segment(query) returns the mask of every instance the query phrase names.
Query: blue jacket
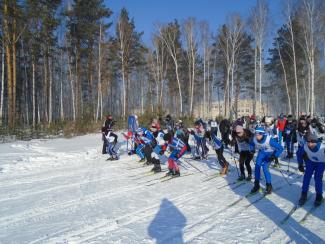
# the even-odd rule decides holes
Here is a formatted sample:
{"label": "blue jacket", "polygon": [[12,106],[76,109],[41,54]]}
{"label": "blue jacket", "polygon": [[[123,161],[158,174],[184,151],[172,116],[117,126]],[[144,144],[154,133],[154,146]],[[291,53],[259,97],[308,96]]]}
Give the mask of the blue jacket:
{"label": "blue jacket", "polygon": [[307,162],[321,163],[325,163],[325,146],[318,142],[315,148],[311,149],[307,146],[307,143],[304,144],[304,146],[299,147],[297,153],[297,160],[299,164],[301,164],[303,163],[304,155],[307,155]]}
{"label": "blue jacket", "polygon": [[213,133],[211,134],[211,138],[212,140],[214,145],[213,145],[216,150],[220,149],[222,146],[222,141]]}
{"label": "blue jacket", "polygon": [[250,143],[250,151],[253,151],[258,150],[259,153],[272,154],[277,158],[280,156],[284,149],[283,149],[282,145],[275,140],[275,139],[268,135],[264,135],[261,141],[257,141],[256,136]]}

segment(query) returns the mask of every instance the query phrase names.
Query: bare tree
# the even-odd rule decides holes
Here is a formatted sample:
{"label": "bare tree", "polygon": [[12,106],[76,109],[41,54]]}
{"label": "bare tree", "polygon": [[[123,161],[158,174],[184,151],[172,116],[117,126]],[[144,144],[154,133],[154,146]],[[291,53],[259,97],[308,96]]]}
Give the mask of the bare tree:
{"label": "bare tree", "polygon": [[[186,46],[187,50],[187,55],[189,71],[189,81],[190,85],[189,86],[190,105],[190,109],[189,111],[191,116],[193,113],[194,89],[195,83],[196,64],[197,48],[197,26],[196,19],[194,18],[188,18],[188,19],[184,21],[183,26],[184,33]],[[205,73],[204,75],[204,108],[205,106]],[[204,64],[204,69],[205,67],[205,62]],[[202,28],[201,31],[203,31]]]}
{"label": "bare tree", "polygon": [[157,25],[157,28],[163,41],[164,42],[171,57],[174,63],[175,69],[176,78],[178,86],[179,94],[180,109],[180,113],[183,114],[183,100],[182,96],[181,83],[179,73],[179,64],[178,49],[176,45],[177,40],[179,32],[177,26],[173,25],[169,25],[164,27],[160,25]]}
{"label": "bare tree", "polygon": [[262,102],[262,80],[263,66],[262,62],[263,58],[263,49],[267,28],[268,19],[268,15],[269,9],[266,0],[257,0],[257,4],[252,10],[250,19],[250,23],[251,31],[255,39],[255,53],[254,58],[255,56],[254,72],[255,76],[254,87],[254,112],[256,112],[257,89],[257,63],[259,68],[258,75],[259,73],[259,100],[261,106]]}
{"label": "bare tree", "polygon": [[[290,39],[289,43],[291,47],[292,51],[293,60],[294,76],[295,81],[296,107],[295,112],[296,110],[296,118],[298,118],[299,114],[299,95],[298,80],[297,69],[296,52],[295,39],[293,27],[292,16],[293,9],[292,8],[293,4],[291,4],[291,0],[287,0],[286,8],[286,12],[287,24],[290,34]],[[289,101],[289,105],[290,115],[292,112],[290,101],[290,98]]]}
{"label": "bare tree", "polygon": [[0,125],[2,125],[3,113],[4,105],[3,107],[4,99],[4,82],[5,64],[5,57],[4,40],[2,40],[2,45],[1,62],[1,86],[0,103]]}
{"label": "bare tree", "polygon": [[282,57],[281,52],[278,41],[276,41],[277,43],[277,48],[281,64],[283,70],[284,78],[286,89],[288,100],[289,111],[290,115],[292,113],[291,100],[290,94],[289,91],[287,78],[286,71]]}
{"label": "bare tree", "polygon": [[309,72],[308,79],[308,88],[309,94],[310,99],[308,99],[308,110],[313,116],[315,113],[315,73],[316,53],[317,45],[320,37],[322,33],[322,27],[321,23],[323,12],[321,1],[313,0],[302,0],[301,4],[300,15],[300,21],[303,28],[304,44],[304,48],[309,67],[308,68]]}

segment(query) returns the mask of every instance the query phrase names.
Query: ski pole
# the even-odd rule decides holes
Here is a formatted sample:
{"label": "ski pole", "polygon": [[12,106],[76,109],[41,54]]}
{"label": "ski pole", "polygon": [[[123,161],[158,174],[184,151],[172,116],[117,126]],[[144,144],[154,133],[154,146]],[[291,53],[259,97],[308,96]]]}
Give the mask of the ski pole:
{"label": "ski pole", "polygon": [[281,169],[279,167],[279,170],[285,180],[288,184],[290,186],[293,184],[291,183],[290,183],[283,173]]}
{"label": "ski pole", "polygon": [[185,160],[183,157],[184,162],[185,162],[189,165],[195,169],[199,172],[205,175],[208,175],[206,174],[201,170],[192,164],[187,161],[189,160]]}
{"label": "ski pole", "polygon": [[231,155],[235,163],[237,173],[238,177],[240,177],[238,168],[236,160],[233,154],[232,147],[230,148],[231,154]]}

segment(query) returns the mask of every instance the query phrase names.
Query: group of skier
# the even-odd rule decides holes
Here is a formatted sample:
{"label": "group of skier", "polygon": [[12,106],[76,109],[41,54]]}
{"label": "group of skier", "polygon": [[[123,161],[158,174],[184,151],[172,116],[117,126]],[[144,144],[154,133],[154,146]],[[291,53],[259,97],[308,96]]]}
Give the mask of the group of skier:
{"label": "group of skier", "polygon": [[[220,175],[228,174],[229,163],[223,155],[224,149],[229,149],[234,159],[234,152],[239,154],[239,173],[238,181],[252,181],[252,171],[251,162],[255,155],[254,185],[250,193],[254,194],[260,190],[260,172],[262,167],[266,183],[265,194],[270,194],[272,190],[272,182],[269,168],[273,160],[276,167],[280,167],[279,158],[285,147],[287,152],[286,159],[291,160],[294,156],[294,146],[296,142],[298,150],[296,152],[299,171],[304,172],[302,191],[299,204],[303,205],[306,201],[311,178],[314,173],[316,196],[314,206],[319,206],[323,200],[322,191],[322,179],[325,168],[325,147],[321,142],[321,136],[324,132],[324,126],[318,119],[303,115],[297,121],[290,115],[286,116],[282,114],[276,119],[267,115],[259,120],[256,116],[242,117],[232,122],[226,118],[220,121],[214,120],[204,121],[200,118],[195,120],[192,129],[186,128],[181,120],[175,122],[169,114],[163,120],[153,119],[149,127],[139,127],[136,114],[128,117],[128,132],[124,136],[127,141],[128,155],[135,154],[139,156],[141,162],[147,165],[153,165],[152,171],[157,173],[162,171],[160,161],[162,155],[168,153],[168,171],[166,175],[174,177],[180,176],[180,161],[184,154],[191,153],[193,160],[202,160],[207,159],[209,149],[208,144],[215,150],[221,168]],[[112,129],[114,123],[112,116],[108,115],[102,129],[104,145],[103,152],[110,155],[110,160],[118,160],[117,149],[117,136]],[[190,146],[189,141],[191,136],[195,143]]]}

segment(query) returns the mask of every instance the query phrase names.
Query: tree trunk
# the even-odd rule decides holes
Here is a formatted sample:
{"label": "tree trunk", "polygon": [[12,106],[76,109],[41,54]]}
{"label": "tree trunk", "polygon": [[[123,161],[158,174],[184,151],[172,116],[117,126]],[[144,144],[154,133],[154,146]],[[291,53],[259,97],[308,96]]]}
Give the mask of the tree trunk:
{"label": "tree trunk", "polygon": [[61,58],[60,73],[61,73],[60,76],[60,118],[62,122],[64,120],[64,116],[63,101],[63,52],[61,49]]}
{"label": "tree trunk", "polygon": [[5,65],[5,52],[4,45],[5,47],[4,40],[3,39],[2,44],[1,67],[1,86],[0,103],[0,125],[2,125],[3,119],[3,111],[4,105],[3,107],[4,99],[4,83]]}
{"label": "tree trunk", "polygon": [[32,105],[33,109],[32,120],[33,128],[37,127],[36,126],[36,96],[35,87],[36,89],[35,84],[35,57],[32,57]]}
{"label": "tree trunk", "polygon": [[49,91],[48,89],[49,93],[49,98],[48,102],[49,112],[48,111],[49,116],[48,119],[49,117],[48,123],[51,124],[52,122],[52,115],[53,117],[52,108],[52,86],[53,82],[52,65],[52,58],[49,58],[49,64],[48,62],[49,68]]}
{"label": "tree trunk", "polygon": [[291,115],[292,113],[291,100],[290,96],[289,91],[287,80],[286,72],[285,67],[283,62],[281,53],[278,41],[277,43],[277,47],[281,63],[284,75],[285,84],[287,93],[288,100],[289,112]]}
{"label": "tree trunk", "polygon": [[257,47],[255,44],[254,53],[254,91],[253,108],[253,113],[255,116],[256,112],[256,108],[257,92]]}

